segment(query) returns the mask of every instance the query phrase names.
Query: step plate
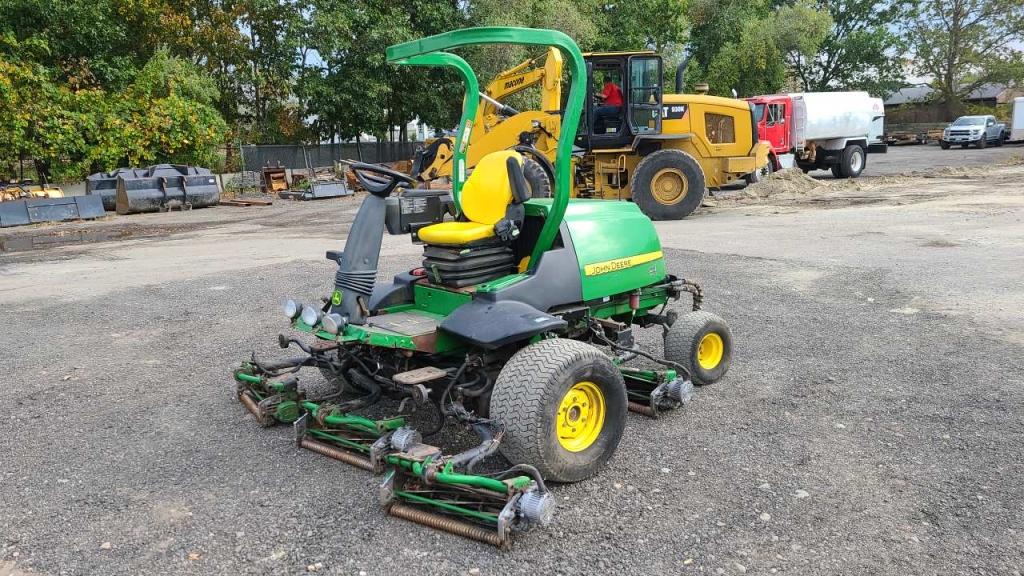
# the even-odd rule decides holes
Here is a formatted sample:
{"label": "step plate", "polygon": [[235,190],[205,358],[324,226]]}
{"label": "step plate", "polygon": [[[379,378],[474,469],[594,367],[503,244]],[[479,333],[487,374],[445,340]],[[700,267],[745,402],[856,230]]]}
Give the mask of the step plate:
{"label": "step plate", "polygon": [[409,312],[399,312],[391,314],[385,314],[368,318],[369,325],[410,337],[422,336],[435,332],[437,328],[437,321],[431,318],[422,315]]}

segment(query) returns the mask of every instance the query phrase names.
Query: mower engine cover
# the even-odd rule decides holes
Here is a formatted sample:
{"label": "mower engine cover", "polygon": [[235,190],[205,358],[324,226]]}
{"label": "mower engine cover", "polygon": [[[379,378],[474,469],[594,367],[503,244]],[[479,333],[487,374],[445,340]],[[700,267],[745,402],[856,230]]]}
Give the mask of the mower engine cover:
{"label": "mower engine cover", "polygon": [[[667,275],[660,241],[652,222],[635,203],[577,199],[569,203],[564,218],[576,253],[582,285],[583,300],[588,301],[645,287],[663,280]],[[553,202],[549,199],[532,199],[526,203],[527,215],[547,216]]]}

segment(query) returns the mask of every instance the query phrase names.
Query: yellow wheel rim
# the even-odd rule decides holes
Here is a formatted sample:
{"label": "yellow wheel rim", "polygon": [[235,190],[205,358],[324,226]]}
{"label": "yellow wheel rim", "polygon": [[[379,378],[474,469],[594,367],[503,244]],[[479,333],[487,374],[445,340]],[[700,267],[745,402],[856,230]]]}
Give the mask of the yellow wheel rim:
{"label": "yellow wheel rim", "polygon": [[652,180],[651,185],[652,194],[659,203],[665,205],[673,205],[678,203],[685,197],[688,190],[688,183],[686,178],[680,170],[672,168],[667,168],[661,170],[655,174]]}
{"label": "yellow wheel rim", "polygon": [[580,452],[591,446],[601,433],[606,411],[604,396],[599,387],[590,381],[581,381],[572,386],[562,398],[557,415],[556,431],[560,445],[569,452]]}
{"label": "yellow wheel rim", "polygon": [[699,343],[697,357],[698,363],[702,369],[709,370],[713,369],[721,363],[724,353],[724,342],[719,334],[711,332],[705,335]]}

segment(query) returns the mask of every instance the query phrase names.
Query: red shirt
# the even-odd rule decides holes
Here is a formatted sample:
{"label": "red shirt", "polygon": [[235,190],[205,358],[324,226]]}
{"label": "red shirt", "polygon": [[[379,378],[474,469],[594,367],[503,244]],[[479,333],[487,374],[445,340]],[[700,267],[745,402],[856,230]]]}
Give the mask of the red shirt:
{"label": "red shirt", "polygon": [[623,106],[623,101],[621,89],[613,82],[607,82],[603,89],[602,94],[604,98],[604,105],[611,106]]}

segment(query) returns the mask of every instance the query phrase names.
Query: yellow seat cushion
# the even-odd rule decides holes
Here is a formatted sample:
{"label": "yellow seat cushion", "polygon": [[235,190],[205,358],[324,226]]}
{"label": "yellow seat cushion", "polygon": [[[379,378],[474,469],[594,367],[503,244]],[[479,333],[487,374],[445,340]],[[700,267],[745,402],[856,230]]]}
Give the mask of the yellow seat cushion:
{"label": "yellow seat cushion", "polygon": [[506,163],[509,158],[515,158],[522,166],[522,156],[515,151],[503,150],[489,153],[481,159],[463,186],[459,200],[463,214],[470,221],[493,225],[504,217],[508,206],[514,199]]}
{"label": "yellow seat cushion", "polygon": [[493,225],[470,222],[459,222],[453,221],[434,224],[423,228],[418,231],[418,239],[429,244],[452,245],[463,245],[495,236]]}

